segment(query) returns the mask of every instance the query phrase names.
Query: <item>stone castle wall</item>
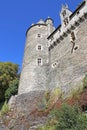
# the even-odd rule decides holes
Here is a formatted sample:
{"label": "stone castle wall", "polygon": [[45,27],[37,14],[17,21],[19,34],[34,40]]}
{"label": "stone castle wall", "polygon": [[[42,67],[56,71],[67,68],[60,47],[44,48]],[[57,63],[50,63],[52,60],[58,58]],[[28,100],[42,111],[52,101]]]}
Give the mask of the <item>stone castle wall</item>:
{"label": "stone castle wall", "polygon": [[[60,87],[63,92],[68,93],[69,91],[69,94],[71,90],[77,86],[78,87],[80,82],[87,73],[87,19],[83,18],[83,20],[79,22],[78,26],[70,30],[71,32],[65,34],[67,34],[67,35],[62,37],[60,41],[56,41],[55,40],[54,45],[51,46],[50,53],[50,87],[52,88],[56,87]],[[73,49],[73,52],[71,52],[73,44],[70,39],[72,31],[74,32],[75,36],[75,44],[76,50]]]}

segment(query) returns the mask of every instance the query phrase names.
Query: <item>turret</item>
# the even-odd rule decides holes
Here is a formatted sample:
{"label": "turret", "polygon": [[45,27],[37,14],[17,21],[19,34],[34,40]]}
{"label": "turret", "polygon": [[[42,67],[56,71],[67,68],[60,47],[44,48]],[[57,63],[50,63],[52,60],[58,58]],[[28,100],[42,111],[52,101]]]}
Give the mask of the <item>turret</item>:
{"label": "turret", "polygon": [[53,25],[54,22],[53,19],[52,20],[49,16],[45,21],[46,24],[48,28],[48,35],[50,35],[55,29]]}
{"label": "turret", "polygon": [[48,86],[48,74],[49,70],[48,66],[49,62],[49,56],[47,44],[48,41],[47,40],[48,33],[47,32],[48,27],[46,23],[41,19],[38,23],[34,25],[34,24],[27,30],[26,35],[26,43],[24,55],[23,64],[20,80],[19,89],[18,94],[26,93],[31,91],[46,90]]}

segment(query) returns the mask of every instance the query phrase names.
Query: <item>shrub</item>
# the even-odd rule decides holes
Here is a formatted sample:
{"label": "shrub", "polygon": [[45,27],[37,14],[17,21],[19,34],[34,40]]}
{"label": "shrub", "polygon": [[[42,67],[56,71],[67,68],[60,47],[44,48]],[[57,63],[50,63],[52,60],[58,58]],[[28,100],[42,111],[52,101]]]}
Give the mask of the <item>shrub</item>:
{"label": "shrub", "polygon": [[56,87],[53,91],[53,93],[52,91],[53,96],[57,96],[57,97],[61,95],[61,89],[58,87]]}
{"label": "shrub", "polygon": [[6,101],[3,106],[1,111],[1,115],[7,114],[9,111],[10,110],[8,105]]}
{"label": "shrub", "polygon": [[50,99],[50,91],[47,90],[45,93],[45,99],[47,103]]}
{"label": "shrub", "polygon": [[62,95],[61,90],[59,87],[55,87],[57,88],[54,88],[52,92],[51,91],[50,101],[56,102],[61,96]]}
{"label": "shrub", "polygon": [[55,130],[86,130],[87,128],[87,117],[82,113],[81,112],[78,106],[74,105],[75,106],[70,106],[66,104],[64,104],[61,109],[57,110],[59,109],[53,111],[52,114],[53,115],[54,115],[57,121],[55,128]]}
{"label": "shrub", "polygon": [[65,104],[64,103],[60,109],[53,109],[50,114],[51,114],[50,117],[50,118],[46,125],[38,129],[39,130],[87,130],[87,116],[86,116],[82,113],[77,105],[72,106]]}

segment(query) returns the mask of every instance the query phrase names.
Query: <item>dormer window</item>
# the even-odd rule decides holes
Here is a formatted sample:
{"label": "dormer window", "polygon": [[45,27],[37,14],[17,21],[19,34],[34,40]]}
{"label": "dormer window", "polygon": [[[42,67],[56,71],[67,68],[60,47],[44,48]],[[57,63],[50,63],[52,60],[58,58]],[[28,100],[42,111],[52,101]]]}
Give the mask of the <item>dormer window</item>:
{"label": "dormer window", "polygon": [[64,19],[64,25],[66,26],[68,23],[68,18]]}
{"label": "dormer window", "polygon": [[62,13],[63,17],[65,17],[66,13],[65,9]]}

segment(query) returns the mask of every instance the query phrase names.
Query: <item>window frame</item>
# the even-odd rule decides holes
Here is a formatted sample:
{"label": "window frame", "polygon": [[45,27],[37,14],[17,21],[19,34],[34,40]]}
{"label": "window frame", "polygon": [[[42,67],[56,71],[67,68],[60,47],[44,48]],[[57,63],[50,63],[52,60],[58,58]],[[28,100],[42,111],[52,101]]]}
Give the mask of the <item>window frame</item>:
{"label": "window frame", "polygon": [[37,52],[38,51],[42,51],[43,50],[43,46],[40,44],[39,43],[36,47]]}
{"label": "window frame", "polygon": [[42,58],[38,58],[37,61],[37,65],[40,66],[42,65]]}

